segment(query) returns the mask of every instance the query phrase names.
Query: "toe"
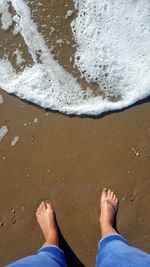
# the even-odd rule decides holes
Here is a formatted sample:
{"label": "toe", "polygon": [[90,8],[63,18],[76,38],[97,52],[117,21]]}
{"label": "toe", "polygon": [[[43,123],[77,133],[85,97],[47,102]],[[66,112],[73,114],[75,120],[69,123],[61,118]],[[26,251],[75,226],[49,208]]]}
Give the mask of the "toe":
{"label": "toe", "polygon": [[46,206],[49,211],[53,211],[52,205],[50,201],[51,200],[47,200],[46,202]]}
{"label": "toe", "polygon": [[110,188],[109,188],[107,193],[107,197],[109,197],[110,199],[111,195],[111,191],[112,192]]}
{"label": "toe", "polygon": [[114,195],[115,195],[113,191],[112,190],[110,196],[113,201]]}
{"label": "toe", "polygon": [[39,209],[37,209],[36,213],[36,217],[37,216],[40,214]]}
{"label": "toe", "polygon": [[113,202],[116,207],[118,206],[118,197],[117,199],[116,195],[114,195]]}
{"label": "toe", "polygon": [[46,205],[44,201],[42,201],[38,208],[36,213],[39,215],[40,213],[46,210]]}
{"label": "toe", "polygon": [[36,215],[39,215],[41,211],[42,207],[41,202],[36,212]]}
{"label": "toe", "polygon": [[107,195],[107,189],[105,188],[103,188],[102,193],[102,194],[105,198]]}
{"label": "toe", "polygon": [[101,201],[105,200],[107,196],[107,189],[105,187],[102,191],[101,197]]}
{"label": "toe", "polygon": [[116,205],[120,204],[119,203],[119,201],[117,197],[116,196],[115,203],[116,201]]}
{"label": "toe", "polygon": [[43,200],[41,203],[41,211],[45,211],[47,207],[46,204],[45,200],[44,202]]}
{"label": "toe", "polygon": [[116,202],[116,197],[114,193],[112,200],[113,198],[113,202]]}
{"label": "toe", "polygon": [[36,215],[37,217],[39,214],[39,210],[37,208]]}

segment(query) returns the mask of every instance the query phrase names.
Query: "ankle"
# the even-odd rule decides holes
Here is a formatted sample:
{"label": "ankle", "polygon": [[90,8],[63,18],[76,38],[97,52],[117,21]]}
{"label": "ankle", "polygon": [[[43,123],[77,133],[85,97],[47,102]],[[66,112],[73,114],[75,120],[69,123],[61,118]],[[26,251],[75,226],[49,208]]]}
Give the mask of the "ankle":
{"label": "ankle", "polygon": [[102,238],[107,236],[111,234],[116,234],[117,233],[114,228],[108,230],[107,229],[103,230],[105,229],[101,230],[101,234]]}
{"label": "ankle", "polygon": [[44,245],[48,245],[57,246],[59,245],[59,241],[58,236],[57,234],[53,234],[55,235],[51,235],[50,237],[47,237],[45,242]]}
{"label": "ankle", "polygon": [[113,225],[113,220],[111,219],[105,218],[104,218],[100,219],[100,221],[101,228],[104,227],[104,228],[107,227],[112,227]]}
{"label": "ankle", "polygon": [[46,246],[55,246],[59,247],[59,242],[54,240],[46,240],[43,246],[43,247]]}
{"label": "ankle", "polygon": [[117,232],[111,225],[107,225],[103,226],[101,224],[101,236],[104,237],[108,235],[113,233],[117,233]]}

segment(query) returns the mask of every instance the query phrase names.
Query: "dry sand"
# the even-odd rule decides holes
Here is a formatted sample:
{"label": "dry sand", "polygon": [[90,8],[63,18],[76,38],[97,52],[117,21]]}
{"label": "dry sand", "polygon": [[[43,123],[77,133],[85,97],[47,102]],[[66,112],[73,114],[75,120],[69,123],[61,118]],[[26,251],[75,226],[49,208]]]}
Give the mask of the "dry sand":
{"label": "dry sand", "polygon": [[[120,208],[118,216],[118,230],[128,239],[130,244],[150,252],[149,242],[150,238],[149,230],[150,212],[149,204],[150,200],[149,174],[150,168],[150,102],[135,106],[122,112],[112,113],[98,119],[70,117],[57,113],[46,111],[22,101],[15,97],[0,91],[5,103],[0,104],[0,128],[3,124],[8,126],[8,133],[0,144],[0,246],[0,267],[21,257],[34,253],[43,244],[43,239],[35,218],[35,211],[41,200],[50,198],[56,212],[58,224],[64,238],[69,244],[63,243],[69,266],[90,267],[95,265],[95,256],[97,252],[97,243],[100,238],[99,223],[99,201],[101,189],[105,186],[113,188],[120,198]],[[69,24],[75,15],[68,19],[68,24],[60,19],[66,15],[65,3],[73,8],[72,1],[54,1],[43,0],[42,2],[45,7],[45,11],[39,10],[32,14],[49,46],[54,45],[54,53],[59,62],[75,76],[79,76],[77,70],[72,68],[73,64],[69,60],[75,49]],[[2,32],[0,56],[4,55],[3,47],[7,48],[9,58],[16,68],[12,53],[17,42],[21,42],[18,34],[13,41],[11,31]],[[50,15],[51,20],[48,25],[55,26],[55,31],[50,37],[49,28],[39,27],[44,24],[45,12]],[[22,40],[22,53],[29,65],[32,61]],[[68,42],[61,47],[56,43],[57,39],[67,38]],[[14,146],[10,146],[14,136],[19,136],[19,142]],[[34,0],[31,5],[34,10],[38,1]],[[34,122],[34,118],[38,118],[38,123]],[[54,20],[59,13],[58,21]]]}
{"label": "dry sand", "polygon": [[[54,206],[59,226],[65,239],[78,259],[68,250],[66,255],[70,255],[72,262],[69,266],[94,266],[97,249],[97,243],[100,237],[99,226],[99,199],[101,189],[105,186],[113,188],[120,198],[120,208],[118,216],[118,230],[128,239],[130,244],[149,252],[149,244],[150,236],[149,232],[150,210],[149,206],[150,198],[149,176],[150,162],[150,130],[149,103],[136,106],[122,112],[111,114],[99,119],[81,118],[72,118],[56,113],[47,113],[43,110],[28,104],[1,91],[5,103],[0,105],[0,125],[7,125],[9,129],[8,133],[0,144],[0,219],[4,223],[0,230],[0,266],[24,256],[34,253],[42,244],[43,240],[35,218],[35,210],[42,199],[50,198]],[[10,143],[15,136],[19,136],[19,141],[13,148]],[[33,122],[34,118],[38,118],[38,123]],[[139,152],[139,156],[135,156],[135,150]]]}

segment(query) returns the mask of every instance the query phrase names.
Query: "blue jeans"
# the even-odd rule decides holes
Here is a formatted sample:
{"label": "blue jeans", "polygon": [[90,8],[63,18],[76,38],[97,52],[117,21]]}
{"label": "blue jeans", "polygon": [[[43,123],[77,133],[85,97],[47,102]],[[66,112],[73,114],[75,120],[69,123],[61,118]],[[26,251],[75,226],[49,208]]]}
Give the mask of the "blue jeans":
{"label": "blue jeans", "polygon": [[38,267],[67,267],[67,265],[65,259],[64,253],[61,249],[56,246],[54,246],[48,245],[50,246],[45,246],[43,247],[34,255],[23,258],[17,261],[6,266],[7,267],[25,267],[29,266]]}
{"label": "blue jeans", "polygon": [[96,267],[150,267],[150,254],[148,254],[136,248],[129,246],[127,242],[121,235],[117,234],[109,234],[109,235],[103,238],[99,241],[98,248],[98,253],[96,259]]}
{"label": "blue jeans", "polygon": [[[117,234],[111,234],[99,240],[98,249],[98,253],[96,257],[96,267],[150,267],[150,254],[144,252],[136,248],[129,246],[126,241],[121,235]],[[67,264],[65,260],[64,253],[61,249],[55,246],[44,246],[38,251],[36,255],[29,256],[19,260],[11,264],[7,265],[7,267],[25,267],[29,266],[38,267],[67,267]],[[72,267],[74,264],[72,262]]]}

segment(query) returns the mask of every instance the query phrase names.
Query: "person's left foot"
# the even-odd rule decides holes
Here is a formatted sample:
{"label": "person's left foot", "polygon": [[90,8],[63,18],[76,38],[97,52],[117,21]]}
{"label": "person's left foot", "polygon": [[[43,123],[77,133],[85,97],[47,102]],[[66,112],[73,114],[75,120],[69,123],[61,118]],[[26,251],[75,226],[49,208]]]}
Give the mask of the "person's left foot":
{"label": "person's left foot", "polygon": [[40,205],[37,210],[36,214],[37,220],[39,224],[44,235],[46,241],[44,245],[54,245],[58,246],[58,236],[56,223],[55,218],[54,211],[50,202],[48,201],[42,201]]}
{"label": "person's left foot", "polygon": [[107,190],[105,187],[102,192],[101,199],[101,203],[100,201],[101,207],[101,212],[100,219],[100,223],[104,225],[109,225],[113,226],[113,222],[115,218],[117,212],[118,206],[118,199],[114,192],[110,189]]}
{"label": "person's left foot", "polygon": [[114,227],[114,220],[115,222],[118,206],[118,199],[114,192],[110,189],[107,190],[105,187],[102,192],[100,204],[101,208],[100,219],[100,224],[102,236],[103,237],[111,233],[116,233],[116,229]]}

